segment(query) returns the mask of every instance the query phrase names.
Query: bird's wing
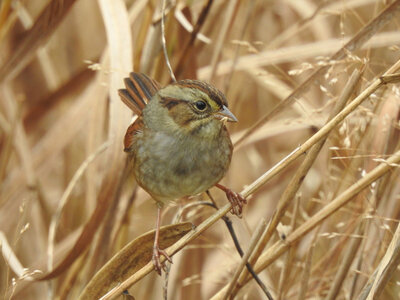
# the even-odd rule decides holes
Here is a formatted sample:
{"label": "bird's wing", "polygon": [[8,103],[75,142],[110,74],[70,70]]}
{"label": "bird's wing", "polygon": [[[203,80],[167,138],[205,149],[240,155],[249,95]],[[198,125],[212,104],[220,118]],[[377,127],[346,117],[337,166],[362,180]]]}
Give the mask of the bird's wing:
{"label": "bird's wing", "polygon": [[143,128],[144,127],[143,120],[142,116],[139,116],[127,129],[126,133],[124,137],[124,151],[126,152],[130,152],[132,151],[132,147],[134,144],[135,137]]}
{"label": "bird's wing", "polygon": [[126,152],[130,152],[134,143],[135,135],[142,130],[144,126],[142,116],[142,112],[146,105],[151,99],[156,92],[161,88],[160,84],[146,75],[142,73],[131,72],[129,78],[124,78],[125,88],[118,91],[122,101],[138,116],[137,118],[127,129],[124,140],[124,147]]}

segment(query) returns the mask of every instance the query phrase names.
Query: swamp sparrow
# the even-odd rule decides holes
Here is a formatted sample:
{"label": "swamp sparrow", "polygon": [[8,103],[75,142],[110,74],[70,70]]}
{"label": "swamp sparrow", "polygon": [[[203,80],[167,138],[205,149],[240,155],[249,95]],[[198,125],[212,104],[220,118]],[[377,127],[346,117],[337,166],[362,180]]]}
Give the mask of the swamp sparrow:
{"label": "swamp sparrow", "polygon": [[161,215],[161,209],[165,203],[187,196],[195,195],[204,192],[213,186],[223,189],[232,205],[232,212],[240,217],[243,204],[247,203],[243,197],[218,183],[227,171],[230,164],[233,146],[228,132],[225,125],[226,121],[237,122],[236,117],[229,111],[226,98],[220,91],[205,82],[194,80],[183,80],[172,83],[163,88],[155,81],[142,73],[131,73],[129,78],[125,78],[126,89],[120,89],[119,94],[123,102],[138,115],[137,119],[128,127],[124,141],[125,150],[129,155],[136,180],[141,187],[148,192],[157,203],[158,213],[153,254],[153,261],[156,271],[161,274],[160,254],[171,260],[164,250],[158,248],[158,240]]}

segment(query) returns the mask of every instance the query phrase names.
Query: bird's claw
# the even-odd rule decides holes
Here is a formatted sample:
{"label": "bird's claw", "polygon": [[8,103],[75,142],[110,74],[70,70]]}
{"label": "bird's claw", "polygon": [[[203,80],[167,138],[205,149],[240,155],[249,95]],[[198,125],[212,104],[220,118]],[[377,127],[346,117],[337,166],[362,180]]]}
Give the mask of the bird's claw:
{"label": "bird's claw", "polygon": [[243,206],[248,203],[247,202],[246,199],[239,193],[237,193],[229,189],[228,188],[225,192],[228,199],[232,206],[232,207],[230,211],[233,214],[238,216],[239,217],[243,216],[242,215]]}
{"label": "bird's claw", "polygon": [[235,215],[236,215],[240,218],[242,214],[243,207],[246,203],[247,205],[247,200],[239,193],[237,193],[226,187],[220,184],[216,184],[216,188],[217,187],[223,191],[224,191],[228,199],[232,206],[230,212]]}
{"label": "bird's claw", "polygon": [[163,255],[171,264],[172,262],[172,261],[171,257],[167,254],[165,250],[161,249],[157,246],[155,245],[153,248],[152,262],[157,273],[161,276],[161,270],[167,271],[164,263],[161,263],[160,256],[161,255]]}

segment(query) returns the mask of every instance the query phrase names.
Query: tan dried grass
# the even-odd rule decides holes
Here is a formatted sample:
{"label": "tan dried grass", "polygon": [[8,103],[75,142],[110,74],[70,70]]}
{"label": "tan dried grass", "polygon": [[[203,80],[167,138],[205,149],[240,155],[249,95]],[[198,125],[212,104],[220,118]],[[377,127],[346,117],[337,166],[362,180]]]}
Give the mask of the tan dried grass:
{"label": "tan dried grass", "polygon": [[[399,31],[400,0],[381,2],[366,0],[340,1],[182,1],[167,3],[165,26],[168,54],[177,79],[192,77],[208,80],[225,92],[233,111],[240,121],[229,128],[237,147],[224,184],[250,197],[242,220],[231,218],[243,249],[247,250],[260,218],[274,219],[250,258],[261,279],[276,299],[366,299],[380,296],[385,299],[398,299],[398,219],[400,214],[399,155],[400,144],[399,123],[400,92],[398,75],[379,77],[385,72],[396,73],[400,56]],[[99,268],[126,244],[154,227],[156,211],[154,203],[131,179],[123,186],[124,155],[121,140],[129,123],[130,111],[118,100],[117,89],[122,87],[122,79],[132,70],[144,72],[166,85],[170,79],[161,48],[160,12],[161,1],[102,0],[94,1],[53,0],[21,1],[3,0],[0,9],[0,228],[2,255],[0,262],[0,295],[6,299],[45,299],[50,291],[53,299],[76,299]],[[238,276],[242,264],[226,228],[219,220],[230,210],[223,195],[211,189],[221,208],[216,212],[206,207],[186,210],[182,217],[198,226],[167,250],[175,254],[169,277],[168,292],[170,299],[222,299],[228,287],[237,299],[267,299],[245,270]],[[161,299],[164,280],[155,275],[150,262],[108,295],[116,298],[126,287],[136,299]],[[346,108],[326,124],[354,69],[365,68],[359,83],[352,88]],[[54,253],[48,242],[51,219],[58,224],[54,237]],[[164,224],[171,223],[177,207],[172,207],[165,213]],[[107,140],[111,143],[105,153],[92,155]],[[298,162],[303,152],[314,152],[314,158]],[[325,137],[327,142],[317,151],[312,150]],[[53,279],[49,281],[31,281],[32,277]],[[288,155],[289,159],[270,169]],[[84,174],[78,178],[74,174],[83,170]],[[303,174],[297,173],[309,162]],[[55,258],[48,270],[49,258]],[[61,200],[64,207],[56,212]]]}

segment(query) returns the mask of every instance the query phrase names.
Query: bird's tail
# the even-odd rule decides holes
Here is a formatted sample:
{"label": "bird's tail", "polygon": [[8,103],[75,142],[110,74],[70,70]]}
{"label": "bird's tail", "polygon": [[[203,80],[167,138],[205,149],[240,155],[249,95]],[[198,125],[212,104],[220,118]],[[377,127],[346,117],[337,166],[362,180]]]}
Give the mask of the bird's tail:
{"label": "bird's tail", "polygon": [[142,111],[148,102],[152,97],[161,87],[159,83],[146,75],[142,73],[138,73],[132,72],[129,78],[124,78],[125,88],[118,91],[122,101],[134,112],[140,117]]}

